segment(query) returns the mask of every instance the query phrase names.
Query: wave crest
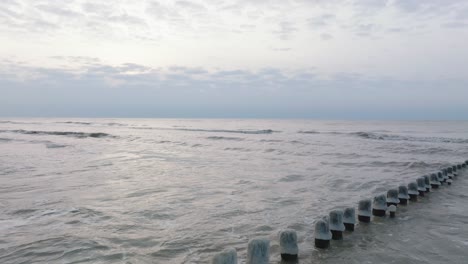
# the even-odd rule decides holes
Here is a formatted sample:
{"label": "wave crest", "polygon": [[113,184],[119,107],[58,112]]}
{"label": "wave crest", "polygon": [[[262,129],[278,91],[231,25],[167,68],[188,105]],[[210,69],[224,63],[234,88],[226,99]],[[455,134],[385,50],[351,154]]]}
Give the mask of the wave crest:
{"label": "wave crest", "polygon": [[79,138],[96,138],[113,137],[115,137],[111,135],[106,133],[98,132],[85,132],[63,131],[46,131],[26,130],[0,130],[0,133],[14,133],[30,135],[50,135],[65,136],[69,136]]}

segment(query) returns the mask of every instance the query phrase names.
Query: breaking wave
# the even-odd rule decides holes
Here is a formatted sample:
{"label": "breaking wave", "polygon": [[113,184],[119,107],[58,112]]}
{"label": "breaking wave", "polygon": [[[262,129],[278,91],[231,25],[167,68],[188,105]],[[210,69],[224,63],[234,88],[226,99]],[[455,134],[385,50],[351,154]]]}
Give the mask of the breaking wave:
{"label": "breaking wave", "polygon": [[351,135],[366,139],[381,140],[386,140],[405,141],[428,142],[451,143],[468,143],[468,139],[458,138],[431,137],[419,137],[407,136],[388,134],[384,134],[369,132],[352,132]]}
{"label": "breaking wave", "polygon": [[314,130],[310,130],[308,131],[299,131],[296,133],[303,134],[320,134],[320,132]]}
{"label": "breaking wave", "polygon": [[90,133],[84,132],[62,131],[46,131],[26,130],[0,130],[0,133],[14,133],[30,135],[48,135],[67,136],[79,138],[96,138],[113,137],[115,137],[111,135],[106,133],[98,132],[88,132]]}
{"label": "breaking wave", "polygon": [[207,137],[207,139],[214,140],[226,140],[237,141],[241,141],[245,140],[243,138],[235,137],[230,137],[214,136],[209,136],[211,137]]}
{"label": "breaking wave", "polygon": [[202,132],[223,133],[227,133],[248,134],[268,134],[277,133],[281,131],[275,131],[270,129],[258,130],[232,130],[212,129],[206,129],[186,128],[168,128],[148,127],[131,127],[134,129],[156,130],[164,130],[179,131],[198,132]]}

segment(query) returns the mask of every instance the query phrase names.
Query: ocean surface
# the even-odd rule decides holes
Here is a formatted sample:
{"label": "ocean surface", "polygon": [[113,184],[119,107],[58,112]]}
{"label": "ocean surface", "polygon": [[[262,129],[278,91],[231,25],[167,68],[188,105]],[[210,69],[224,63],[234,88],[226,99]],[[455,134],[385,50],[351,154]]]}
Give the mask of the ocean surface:
{"label": "ocean surface", "polygon": [[209,263],[213,255],[229,247],[237,248],[240,262],[245,264],[247,241],[256,237],[268,237],[271,241],[270,263],[281,263],[277,234],[286,227],[298,231],[300,263],[468,263],[468,173],[459,176],[451,187],[445,186],[431,193],[419,202],[398,208],[397,218],[377,219],[368,225],[358,225],[354,233],[346,233],[343,241],[333,241],[330,249],[318,251],[314,247],[314,221],[334,209],[357,205],[359,199],[369,198],[446,166],[468,160],[468,122],[362,122],[301,120],[131,119],[16,119],[0,118],[0,263]]}

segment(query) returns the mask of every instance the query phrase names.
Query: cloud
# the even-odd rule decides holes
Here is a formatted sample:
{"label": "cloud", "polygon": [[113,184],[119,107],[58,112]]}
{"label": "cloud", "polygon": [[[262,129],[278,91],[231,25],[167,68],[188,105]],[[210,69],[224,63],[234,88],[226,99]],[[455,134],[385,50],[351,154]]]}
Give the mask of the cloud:
{"label": "cloud", "polygon": [[278,36],[281,40],[289,40],[298,29],[295,25],[294,23],[283,21],[278,24],[278,29],[273,31],[274,34]]}
{"label": "cloud", "polygon": [[50,115],[81,116],[170,117],[276,117],[355,118],[383,118],[430,117],[437,114],[448,117],[452,116],[454,109],[458,109],[457,117],[468,117],[468,108],[464,99],[468,96],[466,88],[468,81],[459,79],[403,80],[382,77],[374,78],[351,72],[345,72],[324,76],[310,70],[287,70],[276,68],[265,68],[254,71],[239,69],[228,69],[218,70],[180,66],[157,68],[131,63],[113,66],[95,62],[95,58],[64,57],[64,61],[73,61],[78,63],[70,69],[34,67],[12,61],[3,61],[0,65],[0,90],[3,95],[0,99],[0,114],[9,115],[46,116]]}

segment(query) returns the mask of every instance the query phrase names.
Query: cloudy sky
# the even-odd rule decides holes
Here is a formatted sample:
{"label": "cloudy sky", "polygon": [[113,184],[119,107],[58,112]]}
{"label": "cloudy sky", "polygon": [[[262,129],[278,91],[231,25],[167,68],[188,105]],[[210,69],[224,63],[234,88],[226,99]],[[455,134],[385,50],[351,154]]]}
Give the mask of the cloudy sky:
{"label": "cloudy sky", "polygon": [[468,1],[462,0],[172,0],[1,0],[0,8],[0,116],[139,117],[228,117],[354,119],[468,119]]}

